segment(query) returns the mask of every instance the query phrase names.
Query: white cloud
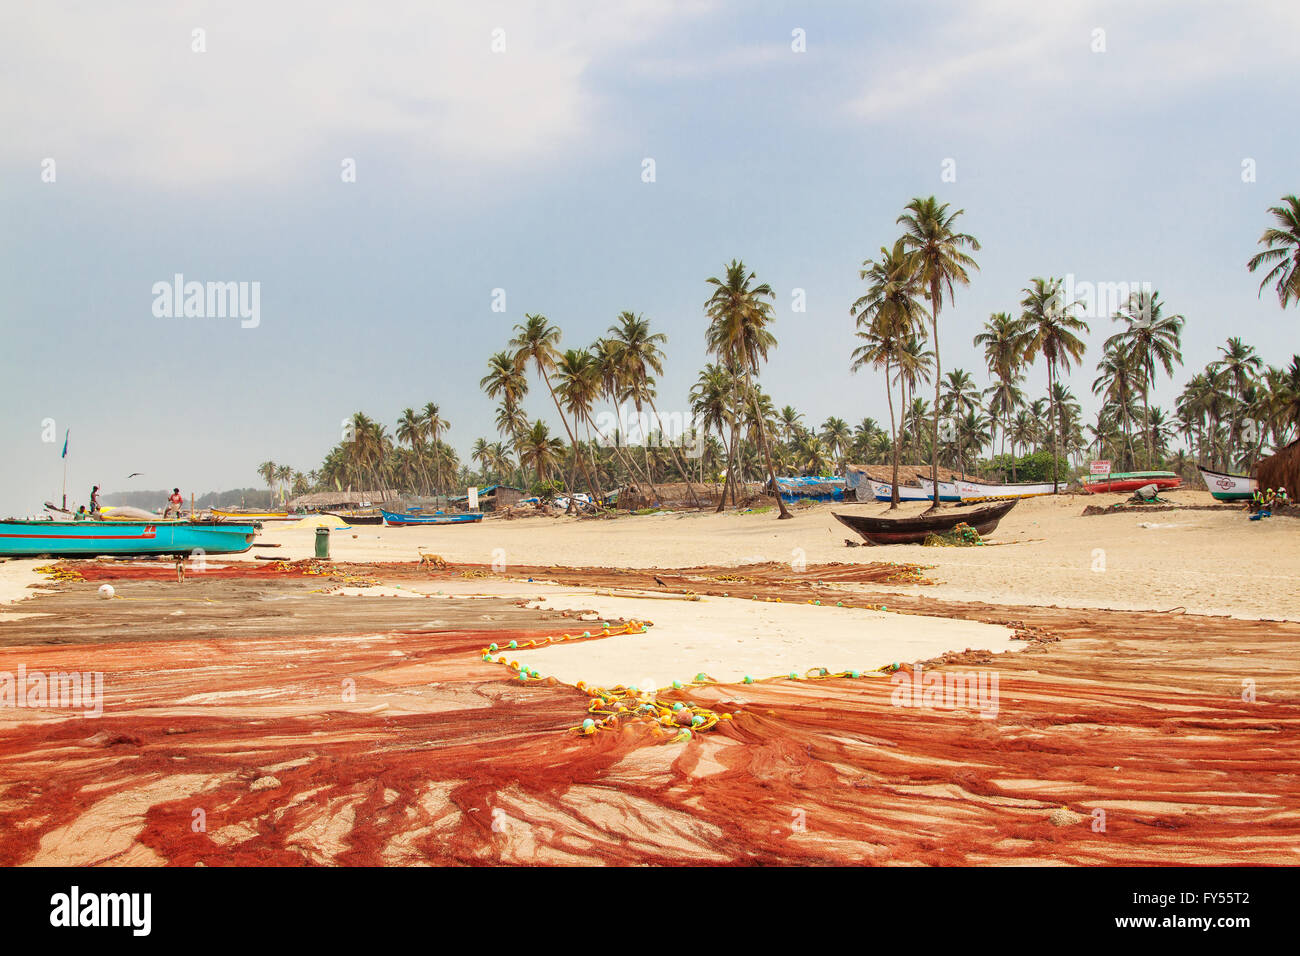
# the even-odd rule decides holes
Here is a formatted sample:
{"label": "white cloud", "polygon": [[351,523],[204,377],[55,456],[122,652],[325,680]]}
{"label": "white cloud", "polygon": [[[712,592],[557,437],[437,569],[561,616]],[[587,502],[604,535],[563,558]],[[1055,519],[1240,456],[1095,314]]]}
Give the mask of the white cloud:
{"label": "white cloud", "polygon": [[[9,5],[0,16],[0,127],[0,163],[36,163],[45,155],[70,160],[87,176],[184,186],[253,178],[274,182],[317,176],[328,151],[334,171],[351,146],[381,143],[414,165],[479,167],[540,160],[579,148],[598,123],[602,102],[583,82],[588,66],[623,54],[700,9],[681,0],[635,0],[631,3],[435,4],[411,1],[390,3],[56,4]],[[206,53],[192,52],[192,30],[206,30]],[[493,29],[504,29],[506,52],[492,53]]]}
{"label": "white cloud", "polygon": [[[847,105],[851,114],[871,121],[930,113],[931,121],[959,121],[974,125],[1027,125],[1024,114],[1007,109],[1008,103],[1052,105],[1053,99],[1087,81],[1101,104],[1159,103],[1166,97],[1247,71],[1294,70],[1293,38],[1300,27],[1300,5],[1291,0],[1260,0],[1238,4],[1201,4],[1178,0],[1089,3],[998,0],[947,8],[932,32],[871,62],[871,85]],[[1105,53],[1091,52],[1095,28],[1105,31]]]}

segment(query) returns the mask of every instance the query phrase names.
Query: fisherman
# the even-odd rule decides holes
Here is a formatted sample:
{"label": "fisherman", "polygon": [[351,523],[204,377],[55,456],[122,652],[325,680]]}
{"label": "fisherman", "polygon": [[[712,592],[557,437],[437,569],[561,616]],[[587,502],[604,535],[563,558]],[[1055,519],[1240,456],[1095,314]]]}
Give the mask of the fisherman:
{"label": "fisherman", "polygon": [[176,517],[181,517],[183,502],[183,498],[180,493],[178,488],[174,488],[172,493],[168,500],[168,504],[164,512],[164,518],[169,516],[174,509]]}
{"label": "fisherman", "polygon": [[90,518],[90,514],[88,514],[84,505],[82,505],[74,515],[74,520],[77,521],[87,520]]}
{"label": "fisherman", "polygon": [[90,505],[89,512],[91,516],[99,515],[100,511],[99,490],[99,485],[93,485],[90,497]]}

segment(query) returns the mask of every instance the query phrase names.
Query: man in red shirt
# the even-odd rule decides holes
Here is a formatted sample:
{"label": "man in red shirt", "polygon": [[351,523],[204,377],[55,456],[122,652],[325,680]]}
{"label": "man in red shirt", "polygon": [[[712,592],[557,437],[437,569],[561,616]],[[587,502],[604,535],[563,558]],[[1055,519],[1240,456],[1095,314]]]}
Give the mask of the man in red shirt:
{"label": "man in red shirt", "polygon": [[169,497],[167,506],[164,513],[164,518],[169,516],[174,509],[176,517],[180,518],[183,504],[183,498],[180,493],[178,488],[174,488],[171,496]]}

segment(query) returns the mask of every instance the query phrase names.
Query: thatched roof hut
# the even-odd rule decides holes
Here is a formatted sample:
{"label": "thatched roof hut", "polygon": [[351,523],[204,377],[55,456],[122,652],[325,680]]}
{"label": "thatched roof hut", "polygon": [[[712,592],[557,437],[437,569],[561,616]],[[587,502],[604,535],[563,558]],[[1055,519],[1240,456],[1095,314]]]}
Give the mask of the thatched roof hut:
{"label": "thatched roof hut", "polygon": [[288,508],[295,510],[319,510],[323,508],[347,508],[364,507],[387,502],[393,502],[401,498],[402,492],[391,489],[377,491],[365,490],[355,490],[311,493],[293,498],[288,501]]}
{"label": "thatched roof hut", "polygon": [[[893,474],[893,464],[873,464],[869,465],[849,464],[846,468],[846,488],[851,491],[857,488],[863,475],[879,482],[892,482]],[[916,475],[921,474],[928,478],[931,473],[931,464],[905,464],[900,462],[899,469],[899,484],[916,485]],[[960,472],[941,466],[938,470],[939,481],[951,481],[962,476]],[[966,477],[974,477],[968,472]]]}
{"label": "thatched roof hut", "polygon": [[1260,491],[1275,490],[1286,488],[1288,499],[1295,500],[1300,493],[1300,438],[1283,448],[1276,454],[1259,462],[1256,468],[1256,476]]}
{"label": "thatched roof hut", "polygon": [[[653,491],[646,483],[625,486],[619,489],[616,505],[621,510],[638,510],[654,507],[678,510],[694,508],[694,504],[689,490],[693,489],[701,507],[716,507],[723,488],[723,483],[703,483],[665,482],[656,484]],[[737,499],[751,498],[762,493],[762,485],[751,482],[738,489]]]}

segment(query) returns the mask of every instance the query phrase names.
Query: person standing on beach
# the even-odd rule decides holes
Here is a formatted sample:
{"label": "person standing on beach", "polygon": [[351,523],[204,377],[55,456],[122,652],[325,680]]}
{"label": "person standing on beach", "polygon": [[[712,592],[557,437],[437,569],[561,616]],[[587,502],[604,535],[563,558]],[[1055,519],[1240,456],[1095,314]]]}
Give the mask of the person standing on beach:
{"label": "person standing on beach", "polygon": [[90,497],[89,515],[93,516],[98,515],[100,511],[99,492],[99,485],[94,485]]}
{"label": "person standing on beach", "polygon": [[168,500],[168,504],[164,512],[164,518],[168,517],[174,509],[177,518],[181,517],[181,513],[183,504],[183,498],[180,493],[178,488],[174,488],[172,494]]}

